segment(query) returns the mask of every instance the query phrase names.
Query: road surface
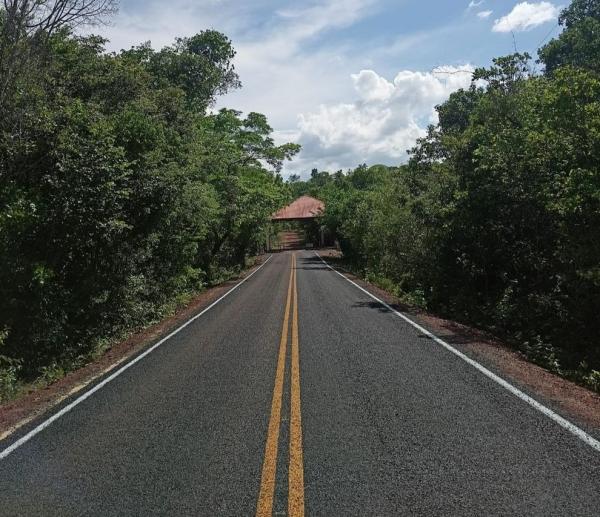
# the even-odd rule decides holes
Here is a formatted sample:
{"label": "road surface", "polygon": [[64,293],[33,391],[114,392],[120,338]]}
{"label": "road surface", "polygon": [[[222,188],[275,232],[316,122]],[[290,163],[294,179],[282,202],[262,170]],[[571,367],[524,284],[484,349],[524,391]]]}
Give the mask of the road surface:
{"label": "road surface", "polygon": [[600,515],[600,452],[369,297],[324,264],[310,251],[279,253],[221,302],[39,432],[40,419],[0,444],[0,452],[24,436],[30,437],[0,460],[0,515],[204,515],[208,516],[283,515],[358,516],[381,515]]}

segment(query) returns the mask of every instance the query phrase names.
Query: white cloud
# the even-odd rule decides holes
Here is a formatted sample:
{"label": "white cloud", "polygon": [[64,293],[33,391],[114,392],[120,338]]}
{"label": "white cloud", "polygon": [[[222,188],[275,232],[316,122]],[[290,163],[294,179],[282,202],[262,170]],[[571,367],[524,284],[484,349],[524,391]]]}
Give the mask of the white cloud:
{"label": "white cloud", "polygon": [[171,43],[176,36],[190,36],[204,29],[211,28],[224,32],[235,39],[235,43],[244,42],[284,52],[297,49],[300,43],[329,30],[346,27],[370,13],[367,12],[380,0],[325,0],[316,4],[312,2],[305,7],[272,11],[272,0],[254,0],[250,2],[240,2],[236,0],[171,0],[167,10],[161,0],[147,0],[143,2],[122,2],[118,16],[103,33],[111,40],[109,47],[115,50],[150,40],[155,48]]}
{"label": "white cloud", "polygon": [[290,169],[298,171],[308,170],[314,166],[331,170],[350,168],[364,162],[393,164],[402,162],[406,157],[406,150],[413,146],[417,138],[424,136],[427,124],[437,122],[437,116],[434,106],[446,100],[452,92],[469,86],[473,69],[469,64],[458,67],[443,67],[434,72],[402,71],[397,74],[393,81],[389,81],[372,70],[363,70],[351,77],[358,99],[352,103],[322,104],[317,111],[299,115],[297,134],[285,134],[303,145],[303,150]]}
{"label": "white cloud", "polygon": [[491,10],[486,10],[484,11],[478,12],[477,15],[480,19],[486,19],[490,17],[493,13],[493,11]]}
{"label": "white cloud", "polygon": [[394,85],[371,70],[362,70],[360,73],[351,75],[355,88],[362,98],[368,101],[385,101],[391,97],[395,90]]}
{"label": "white cloud", "polygon": [[235,60],[235,64],[243,83],[243,89],[219,99],[219,106],[233,106],[244,111],[258,111],[266,114],[274,128],[289,128],[295,126],[298,113],[311,109],[323,102],[331,102],[350,93],[351,88],[342,82],[352,68],[348,50],[340,42],[323,47],[314,44],[320,37],[350,25],[374,13],[378,0],[327,0],[318,4],[312,3],[307,7],[296,7],[276,12],[276,21],[270,30],[265,28],[249,37],[235,39],[234,44],[238,53]]}
{"label": "white cloud", "polygon": [[547,1],[535,2],[529,2],[525,1],[516,5],[510,13],[496,20],[492,30],[496,32],[526,31],[548,22],[557,20],[560,8]]}
{"label": "white cloud", "polygon": [[255,58],[262,61],[275,60],[283,62],[295,55],[304,51],[303,46],[320,36],[330,31],[347,27],[369,14],[369,8],[374,6],[377,0],[327,0],[316,5],[311,5],[307,7],[276,11],[277,18],[271,31],[263,27],[258,33],[247,39],[240,38],[236,45],[241,61]]}
{"label": "white cloud", "polygon": [[[161,0],[147,0],[143,2],[121,1],[121,9],[113,24],[102,31],[110,40],[109,49],[116,50],[150,40],[154,48],[159,48],[172,42],[176,36],[189,36],[207,28],[219,30],[230,37],[237,52],[235,65],[244,87],[218,99],[218,107],[227,106],[246,112],[257,111],[266,114],[273,127],[282,130],[295,127],[298,113],[313,109],[321,103],[327,103],[349,96],[353,88],[344,80],[356,66],[356,53],[351,53],[345,43],[333,40],[322,46],[321,39],[328,38],[334,33],[378,12],[384,0],[330,0],[312,1],[281,0],[279,11],[273,11],[273,0],[254,0],[250,2],[235,0],[171,0],[167,10]],[[358,66],[368,66],[361,59]]]}
{"label": "white cloud", "polygon": [[394,34],[382,33],[380,39],[351,38],[343,30],[380,13],[392,3],[396,6],[405,0],[279,0],[277,10],[273,10],[273,0],[254,0],[250,2],[235,0],[172,0],[167,11],[160,0],[124,1],[113,26],[103,31],[111,40],[110,49],[127,48],[133,44],[151,39],[155,48],[171,43],[175,36],[188,36],[208,27],[227,33],[237,51],[235,64],[244,87],[218,99],[217,108],[227,106],[246,112],[257,111],[265,114],[275,129],[274,138],[279,143],[293,141],[303,144],[303,150],[298,158],[286,166],[285,173],[305,173],[315,167],[332,170],[356,166],[359,162],[399,164],[405,157],[405,152],[435,119],[433,105],[444,101],[450,92],[471,82],[469,73],[446,74],[403,71],[393,81],[371,70],[384,70],[388,76],[398,69],[397,63],[408,59],[414,48],[423,48],[433,36],[455,29],[454,25],[410,33],[394,40]]}
{"label": "white cloud", "polygon": [[484,3],[484,0],[477,1],[471,0],[469,4],[467,9],[470,10],[480,6]]}

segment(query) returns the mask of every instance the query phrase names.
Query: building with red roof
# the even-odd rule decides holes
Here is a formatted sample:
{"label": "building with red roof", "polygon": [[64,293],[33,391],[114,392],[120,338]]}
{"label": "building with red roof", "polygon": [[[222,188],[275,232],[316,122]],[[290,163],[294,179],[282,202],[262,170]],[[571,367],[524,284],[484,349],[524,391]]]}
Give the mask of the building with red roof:
{"label": "building with red roof", "polygon": [[296,221],[313,219],[323,214],[325,207],[323,202],[310,196],[305,195],[297,199],[289,205],[279,210],[271,216],[271,221]]}

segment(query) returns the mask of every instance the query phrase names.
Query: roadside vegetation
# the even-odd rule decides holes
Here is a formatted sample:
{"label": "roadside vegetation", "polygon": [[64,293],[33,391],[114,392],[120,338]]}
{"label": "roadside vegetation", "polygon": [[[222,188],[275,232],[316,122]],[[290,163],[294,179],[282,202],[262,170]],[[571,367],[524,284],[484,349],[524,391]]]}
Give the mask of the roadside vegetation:
{"label": "roadside vegetation", "polygon": [[14,395],[24,381],[50,382],[88,361],[124,333],[159,319],[195,293],[240,271],[248,258],[264,246],[268,215],[287,201],[289,193],[279,173],[282,163],[300,150],[295,144],[275,146],[266,117],[255,112],[243,116],[234,110],[211,111],[217,96],[241,86],[232,63],[235,52],[227,36],[211,30],[176,40],[172,45],[156,51],[147,43],[116,53],[105,52],[106,40],[98,36],[77,36],[73,28],[101,22],[117,8],[110,0],[6,0],[0,8],[0,402]]}
{"label": "roadside vegetation", "polygon": [[436,108],[440,119],[410,152],[409,164],[397,168],[361,166],[345,174],[314,171],[307,182],[293,176],[289,185],[296,195],[308,193],[326,202],[325,225],[337,235],[346,261],[366,278],[396,293],[410,303],[489,330],[513,343],[537,363],[600,392],[600,0],[575,0],[560,14],[561,34],[540,49],[537,63],[524,53],[494,59],[492,66],[476,70],[471,87],[452,94],[448,101]]}
{"label": "roadside vegetation", "polygon": [[[439,122],[411,149],[409,163],[396,167],[362,165],[349,172],[313,171],[307,182],[295,177],[284,183],[279,170],[300,150],[296,144],[275,145],[263,114],[213,109],[217,97],[242,86],[232,63],[235,51],[226,35],[208,29],[157,51],[147,43],[116,53],[106,52],[102,36],[78,36],[74,29],[106,20],[117,8],[113,0],[6,0],[0,4],[0,402],[15,396],[24,382],[48,383],[90,360],[129,332],[161,318],[208,286],[235,275],[267,242],[270,214],[293,198],[309,193],[327,203],[323,223],[338,240],[348,265],[369,280],[389,290],[408,303],[489,330],[512,343],[539,364],[600,392],[600,0],[574,0],[561,14],[562,33],[539,50],[539,61],[520,53],[496,59],[490,67],[476,70],[470,89],[457,91],[438,108]],[[306,230],[315,241],[319,228]]]}

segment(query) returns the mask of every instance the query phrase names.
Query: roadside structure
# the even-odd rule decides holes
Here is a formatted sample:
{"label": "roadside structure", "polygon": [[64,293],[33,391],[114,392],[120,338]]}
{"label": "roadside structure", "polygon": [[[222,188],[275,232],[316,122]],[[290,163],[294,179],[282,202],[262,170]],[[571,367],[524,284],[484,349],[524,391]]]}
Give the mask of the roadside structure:
{"label": "roadside structure", "polygon": [[[313,197],[305,195],[300,197],[288,205],[271,215],[271,221],[275,223],[292,222],[301,222],[305,224],[318,224],[319,217],[324,213],[325,207],[323,202]],[[304,247],[304,238],[299,231],[288,231],[280,232],[280,247],[283,249],[290,249]],[[323,246],[325,240],[324,229],[319,225],[319,245]],[[269,237],[267,244],[267,249],[272,249],[272,244]]]}
{"label": "roadside structure", "polygon": [[270,221],[299,221],[314,220],[324,213],[325,206],[323,202],[313,197],[305,195],[300,197],[290,204],[273,214]]}

